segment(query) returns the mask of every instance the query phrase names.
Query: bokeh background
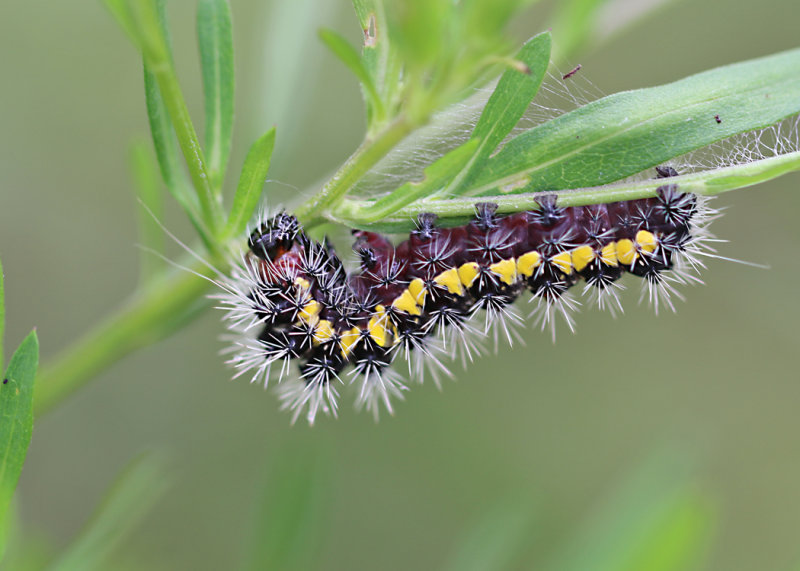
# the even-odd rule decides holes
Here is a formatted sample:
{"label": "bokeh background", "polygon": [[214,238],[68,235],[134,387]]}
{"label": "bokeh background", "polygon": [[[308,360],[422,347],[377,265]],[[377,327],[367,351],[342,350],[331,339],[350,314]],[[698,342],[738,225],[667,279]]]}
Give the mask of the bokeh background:
{"label": "bokeh background", "polygon": [[[702,287],[688,288],[677,313],[656,316],[638,302],[638,287],[629,288],[622,318],[584,308],[576,336],[562,330],[557,343],[533,328],[525,332],[526,344],[479,360],[438,391],[432,384],[413,388],[393,416],[374,421],[343,406],[339,420],[292,427],[273,395],[245,382],[231,382],[219,355],[220,316],[212,311],[166,341],[128,357],[37,423],[18,498],[24,529],[56,550],[66,545],[86,521],[108,485],[139,451],[156,448],[167,457],[172,486],[143,524],[115,551],[113,569],[132,564],[150,569],[226,569],[240,566],[253,542],[279,532],[280,521],[255,532],[254,520],[275,514],[285,481],[309,483],[318,516],[299,543],[309,567],[324,569],[427,569],[445,566],[471,526],[501,505],[530,506],[512,568],[530,569],[582,549],[578,536],[616,512],[627,482],[649,473],[644,501],[658,501],[676,479],[689,482],[713,519],[712,542],[703,569],[794,569],[800,559],[800,392],[797,282],[800,278],[800,176],[793,174],[754,189],[728,194],[716,201],[727,213],[715,226],[723,255],[770,265],[767,271],[712,259]],[[15,345],[32,325],[38,328],[44,360],[61,350],[126,297],[137,282],[136,208],[126,159],[131,139],[148,137],[139,59],[99,2],[33,2],[6,3],[0,19],[0,250],[6,274],[7,346]],[[279,137],[267,191],[282,201],[297,190],[311,189],[357,146],[364,127],[357,83],[315,38],[323,24],[358,40],[357,24],[345,0],[283,3],[232,0],[237,72],[237,120],[229,182],[234,181],[249,142],[274,123]],[[795,0],[697,0],[678,2],[562,67],[581,62],[581,74],[604,93],[668,82],[708,68],[796,47],[800,5]],[[192,2],[172,2],[170,14],[178,70],[195,117],[203,116]],[[546,28],[546,4],[512,26],[520,40]],[[179,236],[193,236],[177,209],[170,207],[164,223]]]}

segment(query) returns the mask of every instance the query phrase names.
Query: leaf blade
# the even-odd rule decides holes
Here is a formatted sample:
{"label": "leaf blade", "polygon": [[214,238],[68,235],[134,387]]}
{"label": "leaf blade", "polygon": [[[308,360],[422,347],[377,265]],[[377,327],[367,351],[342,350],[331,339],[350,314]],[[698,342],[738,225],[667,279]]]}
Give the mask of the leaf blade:
{"label": "leaf blade", "polygon": [[364,223],[375,222],[393,214],[407,205],[433,194],[441,189],[453,178],[453,174],[463,169],[479,148],[480,140],[474,139],[452,150],[428,166],[424,171],[424,178],[419,181],[412,181],[405,184],[378,200],[368,207],[356,213],[358,221]]}
{"label": "leaf blade", "polygon": [[33,396],[39,349],[35,329],[25,338],[11,358],[0,386],[0,532],[0,560],[5,550],[5,535],[9,514],[9,506],[22,470],[31,437],[33,422]]}
{"label": "leaf blade", "polygon": [[380,121],[384,115],[384,108],[383,103],[371,76],[360,55],[346,39],[331,29],[321,29],[318,36],[330,50],[356,77],[362,84],[368,109],[368,116]]}
{"label": "leaf blade", "polygon": [[713,69],[663,86],[613,94],[536,127],[511,140],[499,153],[490,159],[468,195],[479,196],[495,189],[511,193],[558,190],[604,184],[630,176],[678,156],[739,133],[768,126],[800,111],[800,99],[795,96],[800,87],[800,50],[793,50],[767,57]]}
{"label": "leaf blade", "polygon": [[261,194],[261,190],[270,167],[271,158],[274,147],[276,131],[273,127],[253,143],[245,159],[229,216],[225,234],[228,237],[236,236],[243,230],[251,217],[258,203]]}
{"label": "leaf blade", "polygon": [[233,46],[230,5],[226,0],[201,0],[198,5],[197,28],[205,102],[205,146],[208,164],[208,170],[212,185],[218,192],[221,187],[230,153],[234,112],[234,75]]}
{"label": "leaf blade", "polygon": [[528,40],[514,58],[527,66],[527,74],[511,67],[504,72],[487,102],[471,136],[481,141],[479,148],[467,169],[443,193],[449,196],[459,195],[459,190],[468,187],[491,154],[517,124],[539,90],[550,61],[551,43],[551,36],[549,32],[543,32]]}

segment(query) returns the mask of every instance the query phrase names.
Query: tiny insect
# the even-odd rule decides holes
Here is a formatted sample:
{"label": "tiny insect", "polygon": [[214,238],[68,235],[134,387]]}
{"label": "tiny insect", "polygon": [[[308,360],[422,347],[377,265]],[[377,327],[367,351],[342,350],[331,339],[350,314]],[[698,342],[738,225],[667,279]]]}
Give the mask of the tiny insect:
{"label": "tiny insect", "polygon": [[582,68],[582,64],[579,64],[576,66],[571,70],[562,76],[563,81],[572,77]]}

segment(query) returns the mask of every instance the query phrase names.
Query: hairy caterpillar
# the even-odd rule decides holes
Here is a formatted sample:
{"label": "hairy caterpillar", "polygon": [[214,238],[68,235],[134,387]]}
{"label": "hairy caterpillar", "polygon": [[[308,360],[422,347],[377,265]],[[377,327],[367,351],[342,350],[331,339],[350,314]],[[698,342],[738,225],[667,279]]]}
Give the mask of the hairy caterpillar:
{"label": "hairy caterpillar", "polygon": [[[539,306],[534,313],[541,325],[552,324],[554,315],[561,314],[572,329],[570,311],[576,304],[567,291],[582,279],[600,307],[619,307],[616,282],[625,272],[643,278],[647,295],[654,305],[671,304],[672,284],[698,280],[693,274],[701,264],[696,255],[702,253],[708,209],[701,197],[681,192],[675,184],[663,184],[654,198],[579,207],[559,208],[555,195],[542,195],[538,209],[499,217],[493,203],[477,203],[474,220],[462,227],[438,228],[434,214],[421,214],[409,238],[394,246],[384,235],[356,230],[353,248],[360,258],[360,271],[349,273],[327,240],[321,243],[310,240],[295,217],[283,212],[262,221],[250,235],[247,252],[221,295],[230,328],[239,333],[230,362],[242,374],[249,372],[266,384],[272,374],[278,377],[282,406],[294,410],[294,420],[305,409],[310,423],[319,411],[335,414],[344,371],[359,385],[356,402],[377,415],[380,401],[391,412],[391,397],[401,397],[406,386],[391,366],[397,358],[409,360],[411,375],[421,381],[424,365],[447,371],[438,358],[442,352],[462,352],[462,357],[472,357],[475,333],[485,335],[497,325],[511,339],[508,322],[522,321],[511,305],[525,291]],[[658,167],[659,178],[677,175],[671,167]],[[477,314],[484,313],[485,326],[477,329],[471,321]],[[299,376],[289,370],[292,360],[299,364]]]}

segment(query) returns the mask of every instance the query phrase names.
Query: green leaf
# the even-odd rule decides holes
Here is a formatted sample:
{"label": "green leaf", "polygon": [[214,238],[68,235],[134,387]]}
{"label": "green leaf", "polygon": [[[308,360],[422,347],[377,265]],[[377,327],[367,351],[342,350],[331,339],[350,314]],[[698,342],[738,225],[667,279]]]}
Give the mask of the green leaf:
{"label": "green leaf", "polygon": [[384,108],[383,103],[372,79],[359,54],[346,39],[332,30],[323,29],[319,31],[320,38],[325,44],[360,81],[364,90],[366,102],[369,108],[368,115],[379,121],[384,117]]}
{"label": "green leaf", "polygon": [[503,73],[485,107],[472,133],[472,137],[481,140],[480,146],[465,172],[454,180],[442,194],[449,195],[458,195],[460,189],[467,187],[472,182],[490,154],[494,151],[517,124],[538,91],[550,62],[551,36],[547,31],[530,39],[514,58],[527,67],[527,74],[510,67]]}
{"label": "green leaf", "polygon": [[[157,128],[154,137],[160,162],[169,165],[166,181],[187,212],[206,243],[210,243],[209,236],[216,233],[223,216],[219,196],[211,186],[203,150],[200,144],[179,83],[175,72],[165,18],[163,0],[139,0],[127,2],[126,6],[136,27],[137,45],[142,54],[146,72],[145,76],[148,99],[154,106],[148,106],[148,113],[158,115]],[[167,141],[170,123],[173,128],[192,182],[191,186],[169,185],[176,171],[177,158],[173,161],[174,153],[168,152]],[[198,204],[199,215],[188,207],[192,204]],[[182,196],[184,187],[191,201]],[[161,139],[162,150],[158,148],[157,137]]]}
{"label": "green leaf", "polygon": [[257,517],[253,529],[248,557],[243,569],[257,571],[269,569],[292,571],[318,568],[317,561],[324,536],[324,530],[330,503],[329,495],[332,488],[330,458],[323,446],[318,443],[311,445],[296,438],[270,459],[271,470],[268,479],[263,488],[263,499],[258,505]]}
{"label": "green leaf", "polygon": [[420,181],[408,182],[392,192],[366,207],[350,213],[349,219],[360,224],[376,222],[393,214],[407,205],[440,191],[456,174],[463,169],[479,148],[480,140],[473,139],[452,150],[430,165],[424,171],[424,178]]}
{"label": "green leaf", "polygon": [[157,254],[163,254],[165,250],[165,243],[164,234],[158,222],[163,216],[163,197],[157,173],[157,168],[147,147],[143,142],[139,141],[131,145],[130,152],[130,164],[137,196],[143,205],[137,209],[137,219],[139,230],[139,241],[143,248],[140,257],[140,279],[142,283],[146,283],[164,269],[164,262]]}
{"label": "green leaf", "polygon": [[12,357],[0,385],[0,561],[5,551],[6,532],[10,515],[9,507],[24,463],[31,437],[33,422],[33,400],[34,382],[38,365],[39,346],[36,332],[32,331],[22,342]]}
{"label": "green leaf", "polygon": [[87,571],[109,569],[108,557],[143,519],[163,494],[168,486],[164,473],[163,462],[156,456],[149,454],[136,459],[118,478],[94,513],[91,519],[70,546],[49,568],[54,571]]}
{"label": "green leaf", "polygon": [[800,48],[768,57],[718,68],[663,86],[615,94],[601,99],[534,128],[514,138],[496,155],[487,161],[487,166],[467,194],[474,195],[560,190],[609,183],[643,171],[678,156],[736,134],[768,126],[800,111]]}
{"label": "green leaf", "polygon": [[525,556],[531,545],[535,517],[531,502],[514,496],[499,503],[463,532],[443,569],[447,571],[498,571],[515,567],[514,563]]}
{"label": "green leaf", "polygon": [[213,187],[218,190],[221,188],[230,152],[234,111],[234,74],[233,45],[230,8],[227,0],[200,0],[197,15],[197,28],[202,69],[202,75],[205,99],[205,145],[209,174]]}
{"label": "green leaf", "polygon": [[268,172],[275,141],[275,129],[274,127],[253,143],[249,150],[244,162],[234,198],[225,233],[226,237],[232,237],[241,233],[250,219],[259,201],[263,185]]}

